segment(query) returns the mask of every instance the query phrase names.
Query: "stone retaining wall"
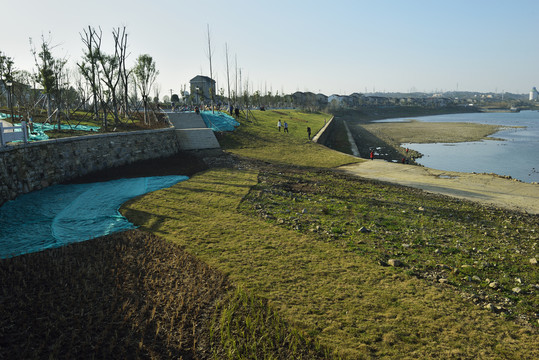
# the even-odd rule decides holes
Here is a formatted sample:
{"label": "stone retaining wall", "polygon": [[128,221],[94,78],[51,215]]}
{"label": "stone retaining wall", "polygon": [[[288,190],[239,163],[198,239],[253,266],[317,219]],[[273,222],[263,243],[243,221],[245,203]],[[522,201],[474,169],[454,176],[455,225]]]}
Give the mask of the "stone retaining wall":
{"label": "stone retaining wall", "polygon": [[96,171],[132,163],[137,161],[163,157],[175,154],[180,149],[174,128],[120,133],[113,133],[49,140],[32,143],[0,147],[0,205],[9,200],[13,199],[20,194],[44,188],[51,185],[61,183],[80,176]]}

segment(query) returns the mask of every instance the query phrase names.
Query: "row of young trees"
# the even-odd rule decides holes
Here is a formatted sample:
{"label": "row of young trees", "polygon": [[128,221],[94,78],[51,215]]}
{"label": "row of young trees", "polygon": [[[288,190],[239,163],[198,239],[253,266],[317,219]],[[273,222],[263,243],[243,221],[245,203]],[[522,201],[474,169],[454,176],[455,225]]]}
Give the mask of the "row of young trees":
{"label": "row of young trees", "polygon": [[[102,48],[103,33],[100,28],[89,27],[79,33],[84,46],[82,58],[76,64],[76,70],[66,68],[67,59],[53,56],[54,46],[51,45],[51,39],[42,38],[37,49],[30,38],[31,52],[35,61],[36,69],[34,73],[16,69],[13,59],[0,52],[0,79],[7,96],[8,102],[16,102],[20,113],[24,113],[29,118],[44,106],[47,110],[47,121],[51,122],[55,119],[59,126],[63,116],[69,121],[70,116],[76,110],[85,110],[92,114],[95,121],[107,128],[109,115],[114,119],[115,126],[128,119],[133,111],[138,112],[142,104],[145,125],[150,123],[149,104],[149,96],[158,74],[155,62],[150,55],[144,54],[137,57],[134,67],[128,67],[128,35],[125,27],[113,29],[112,34],[114,45],[112,53],[106,53]],[[41,90],[36,90],[36,84],[40,84]]]}

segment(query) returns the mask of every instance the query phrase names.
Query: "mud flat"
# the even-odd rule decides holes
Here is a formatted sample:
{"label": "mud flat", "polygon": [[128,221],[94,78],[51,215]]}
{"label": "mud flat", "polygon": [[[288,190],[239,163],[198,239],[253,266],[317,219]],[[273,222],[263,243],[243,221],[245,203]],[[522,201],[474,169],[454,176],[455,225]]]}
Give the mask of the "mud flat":
{"label": "mud flat", "polygon": [[484,139],[494,139],[487,137],[494,134],[503,128],[502,126],[470,123],[458,123],[442,122],[436,123],[422,122],[415,120],[411,120],[406,122],[394,122],[372,123],[361,125],[365,130],[378,137],[398,146],[403,143],[451,143],[477,141]]}
{"label": "mud flat", "polygon": [[539,185],[520,182],[493,174],[483,174],[465,173],[437,170],[419,166],[392,163],[380,160],[374,160],[356,164],[348,165],[338,168],[347,173],[365,178],[379,180],[422,189],[428,192],[438,193],[477,202],[486,205],[525,212],[532,214],[539,214]]}

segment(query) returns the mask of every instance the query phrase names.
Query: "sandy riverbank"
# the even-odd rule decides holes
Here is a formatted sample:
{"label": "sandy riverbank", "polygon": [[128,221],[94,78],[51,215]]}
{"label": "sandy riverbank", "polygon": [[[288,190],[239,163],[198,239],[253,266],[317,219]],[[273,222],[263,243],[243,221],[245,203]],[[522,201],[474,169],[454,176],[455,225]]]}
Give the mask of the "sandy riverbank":
{"label": "sandy riverbank", "polygon": [[400,143],[424,143],[478,141],[496,133],[501,128],[498,126],[467,123],[431,123],[415,121],[413,114],[390,113],[388,117],[410,117],[410,122],[398,122],[376,123],[372,122],[386,117],[382,114],[363,114],[358,112],[337,115],[347,123],[359,150],[361,157],[366,158],[371,149],[378,149],[377,160],[339,167],[341,171],[365,178],[389,182],[422,189],[429,192],[442,194],[473,201],[492,206],[527,212],[533,214],[539,214],[539,185],[520,182],[491,174],[483,174],[465,173],[437,170],[421,166],[400,164],[402,157],[417,157],[422,154],[411,151],[408,155]]}
{"label": "sandy riverbank", "polygon": [[[383,116],[383,114],[372,115],[359,112],[350,112],[336,115],[337,120],[347,124],[359,150],[360,157],[367,158],[371,150],[375,151],[376,157],[390,161],[400,162],[403,157],[408,158],[412,164],[414,158],[422,157],[420,153],[413,151],[408,153],[399,145],[405,143],[426,143],[449,142],[453,143],[475,141],[485,139],[499,131],[502,127],[494,125],[467,123],[431,123],[414,120],[413,112],[400,114],[393,111]],[[400,117],[411,118],[406,122],[373,122],[371,121]]]}
{"label": "sandy riverbank", "polygon": [[520,182],[490,174],[482,174],[464,173],[436,170],[420,166],[392,163],[382,160],[375,160],[340,167],[339,169],[347,173],[365,178],[383,181],[422,189],[428,192],[436,193],[473,201],[486,205],[526,212],[532,214],[539,214],[539,185]]}

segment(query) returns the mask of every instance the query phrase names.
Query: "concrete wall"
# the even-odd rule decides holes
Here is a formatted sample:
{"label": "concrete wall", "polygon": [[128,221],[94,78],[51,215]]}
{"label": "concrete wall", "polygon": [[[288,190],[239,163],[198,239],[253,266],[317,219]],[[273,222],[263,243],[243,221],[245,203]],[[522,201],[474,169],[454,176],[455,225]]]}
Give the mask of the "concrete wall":
{"label": "concrete wall", "polygon": [[335,124],[334,117],[332,117],[325,125],[320,131],[313,136],[312,141],[320,144],[325,145],[325,143],[327,139],[331,134],[333,127]]}
{"label": "concrete wall", "polygon": [[91,172],[135,162],[141,160],[164,157],[178,153],[180,148],[174,128],[155,130],[104,134],[58,139],[4,147],[0,147],[0,205],[9,200],[13,199],[20,194],[44,188],[51,185],[61,183],[66,181]]}

